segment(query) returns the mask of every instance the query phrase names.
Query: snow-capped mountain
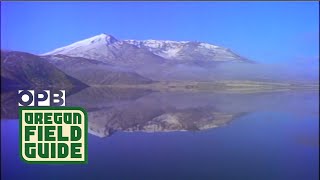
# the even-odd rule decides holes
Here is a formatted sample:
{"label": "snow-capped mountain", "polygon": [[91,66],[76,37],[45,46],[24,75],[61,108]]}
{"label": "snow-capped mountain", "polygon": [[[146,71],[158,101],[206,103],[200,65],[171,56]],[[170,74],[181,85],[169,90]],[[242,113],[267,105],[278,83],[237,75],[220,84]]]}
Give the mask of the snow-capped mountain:
{"label": "snow-capped mountain", "polygon": [[196,60],[197,61],[236,61],[238,62],[245,61],[247,60],[234,53],[229,49],[210,44],[201,42],[181,41],[156,40],[145,40],[141,41],[135,40],[125,40],[125,42],[135,45],[138,47],[147,49],[155,54],[164,58],[173,60],[192,61]]}
{"label": "snow-capped mountain", "polygon": [[79,41],[67,46],[53,50],[53,51],[43,54],[43,56],[50,55],[64,55],[72,57],[79,57],[107,62],[111,64],[118,65],[141,65],[152,63],[160,63],[164,61],[164,59],[143,48],[139,48],[136,46],[117,39],[110,35],[105,34],[101,34],[84,40]]}
{"label": "snow-capped mountain", "polygon": [[[226,48],[206,43],[199,42],[185,41],[153,40],[146,40],[142,41],[134,40],[120,40],[110,35],[105,34],[101,34],[90,38],[76,42],[67,46],[49,52],[42,55],[45,59],[51,59],[60,55],[60,60],[54,62],[61,67],[69,67],[62,70],[68,73],[73,72],[72,68],[87,69],[91,73],[95,72],[97,76],[104,76],[101,69],[102,65],[90,65],[93,61],[88,64],[84,64],[75,67],[70,66],[68,57],[76,58],[72,61],[74,64],[76,59],[84,58],[89,60],[93,60],[105,63],[109,65],[109,67],[113,66],[117,68],[123,68],[130,72],[135,72],[143,77],[153,80],[212,80],[215,76],[211,75],[213,68],[222,62],[234,62],[241,63],[252,62],[234,53],[230,50]],[[93,82],[91,76],[89,78],[81,73],[76,74],[84,78],[83,82]],[[115,79],[116,75],[111,77]]]}
{"label": "snow-capped mountain", "polygon": [[89,50],[88,55],[90,55],[90,51],[97,50],[102,50],[100,53],[100,54],[108,56],[107,54],[108,52],[103,49],[100,49],[104,46],[109,47],[116,47],[118,43],[117,42],[119,41],[112,36],[104,34],[100,34],[84,40],[79,41],[67,46],[53,50],[53,51],[43,54],[44,55],[64,54],[69,54],[70,56],[74,56],[78,54],[75,54],[80,52],[82,56],[82,54],[83,52],[80,51],[85,50]]}
{"label": "snow-capped mountain", "polygon": [[168,60],[180,63],[193,61],[206,62],[247,62],[249,61],[234,53],[230,50],[226,48],[202,42],[182,41],[156,40],[145,40],[141,41],[135,40],[119,40],[110,35],[105,34],[101,34],[90,38],[76,42],[70,45],[56,49],[42,55],[55,55],[60,54],[75,57],[80,57],[98,60],[111,63],[112,64],[122,65],[135,64],[160,63]]}

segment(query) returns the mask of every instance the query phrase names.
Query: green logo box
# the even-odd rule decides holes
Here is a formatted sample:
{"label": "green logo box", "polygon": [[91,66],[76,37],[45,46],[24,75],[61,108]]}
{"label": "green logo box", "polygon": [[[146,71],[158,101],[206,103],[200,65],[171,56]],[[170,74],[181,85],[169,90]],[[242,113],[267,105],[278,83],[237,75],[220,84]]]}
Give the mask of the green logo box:
{"label": "green logo box", "polygon": [[20,107],[19,110],[20,156],[23,161],[30,164],[87,164],[88,160],[88,117],[86,111],[80,107]]}

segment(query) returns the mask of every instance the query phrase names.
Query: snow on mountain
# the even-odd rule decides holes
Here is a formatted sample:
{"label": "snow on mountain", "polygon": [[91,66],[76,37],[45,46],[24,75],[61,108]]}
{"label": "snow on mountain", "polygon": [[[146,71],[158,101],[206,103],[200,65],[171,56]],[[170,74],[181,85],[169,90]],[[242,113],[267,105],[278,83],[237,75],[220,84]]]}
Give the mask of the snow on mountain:
{"label": "snow on mountain", "polygon": [[55,55],[60,54],[75,57],[80,57],[99,60],[115,64],[127,64],[140,63],[144,64],[148,61],[160,62],[166,60],[176,60],[176,62],[225,62],[223,61],[232,62],[246,62],[247,60],[236,54],[226,48],[202,42],[182,41],[156,40],[119,40],[107,34],[101,34],[96,36],[83,40],[61,48],[56,49],[42,55]]}
{"label": "snow on mountain", "polygon": [[43,56],[52,55],[56,55],[60,54],[72,57],[80,57],[84,58],[97,60],[109,63],[116,65],[134,65],[150,63],[160,63],[164,61],[163,58],[160,57],[145,49],[139,48],[137,46],[118,40],[112,36],[105,34],[101,34],[96,36],[80,41],[74,43],[70,45],[60,48],[59,48],[47,53],[41,55]]}
{"label": "snow on mountain", "polygon": [[127,43],[135,45],[140,48],[145,48],[157,55],[161,56],[162,57],[170,59],[176,56],[177,56],[177,54],[188,41],[184,41],[178,42],[176,41],[152,40],[138,41],[136,40],[125,40]]}
{"label": "snow on mountain", "polygon": [[125,42],[135,45],[141,48],[145,48],[157,55],[163,57],[167,59],[176,60],[184,60],[195,61],[193,60],[202,61],[246,61],[245,59],[234,53],[229,49],[210,44],[201,42],[181,41],[156,40],[144,40],[140,41],[136,40],[125,40]]}
{"label": "snow on mountain", "polygon": [[112,36],[105,34],[99,34],[101,35],[94,36],[90,38],[76,42],[70,45],[56,49],[50,52],[41,55],[55,55],[59,54],[66,55],[73,57],[81,57],[95,59],[106,58],[110,58],[112,55],[111,51],[112,49],[116,49],[122,42],[117,40]]}

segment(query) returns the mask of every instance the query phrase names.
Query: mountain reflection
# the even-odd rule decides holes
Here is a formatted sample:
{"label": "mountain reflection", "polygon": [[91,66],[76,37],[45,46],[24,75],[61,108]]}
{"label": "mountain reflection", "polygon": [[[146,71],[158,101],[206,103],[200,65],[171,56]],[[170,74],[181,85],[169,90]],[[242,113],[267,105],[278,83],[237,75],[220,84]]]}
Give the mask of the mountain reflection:
{"label": "mountain reflection", "polygon": [[[85,108],[88,112],[89,128],[89,133],[101,137],[107,137],[118,131],[125,132],[160,132],[183,131],[198,131],[223,126],[244,115],[258,111],[276,111],[280,109],[283,111],[291,111],[297,102],[296,98],[303,98],[304,93],[287,92],[243,94],[237,93],[195,92],[164,92],[145,89],[113,88],[90,87],[73,93],[67,92],[66,102],[66,106],[77,106]],[[1,93],[1,119],[18,119],[17,91],[10,91]],[[297,106],[301,111],[305,111],[301,106]]]}
{"label": "mountain reflection", "polygon": [[67,98],[67,106],[79,106],[83,107],[88,111],[89,127],[89,133],[101,137],[107,137],[118,131],[129,132],[141,131],[142,132],[159,132],[182,131],[197,131],[221,126],[227,124],[237,117],[245,113],[242,112],[224,112],[217,109],[214,104],[214,99],[210,98],[204,99],[196,94],[184,93],[155,92],[150,90],[142,89],[125,89],[103,88],[88,88],[78,93],[74,94]]}

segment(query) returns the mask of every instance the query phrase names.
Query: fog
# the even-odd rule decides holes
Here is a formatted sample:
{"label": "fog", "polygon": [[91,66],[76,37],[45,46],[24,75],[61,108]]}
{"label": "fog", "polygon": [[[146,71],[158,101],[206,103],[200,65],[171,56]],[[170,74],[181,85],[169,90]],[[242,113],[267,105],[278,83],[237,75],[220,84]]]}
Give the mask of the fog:
{"label": "fog", "polygon": [[183,80],[202,81],[225,80],[254,80],[261,81],[284,82],[313,83],[318,83],[319,79],[319,61],[317,58],[316,60],[304,62],[297,61],[288,63],[237,63],[233,62],[227,63],[226,62],[220,63],[212,63],[196,64],[192,63],[178,64],[168,64],[160,66],[154,66],[151,68],[146,66],[135,69],[135,71],[144,76],[156,80],[164,80],[168,81],[173,80]]}
{"label": "fog", "polygon": [[213,73],[217,79],[244,79],[255,80],[276,81],[299,82],[304,82],[313,83],[318,82],[319,74],[319,63],[306,64],[308,63],[273,63],[275,64],[267,63],[258,63],[254,64],[244,63],[225,63],[219,65],[213,69]]}

